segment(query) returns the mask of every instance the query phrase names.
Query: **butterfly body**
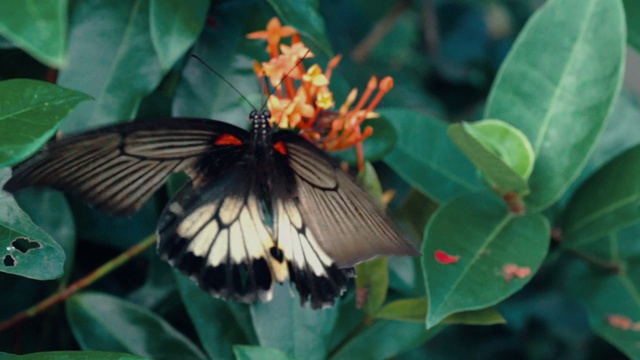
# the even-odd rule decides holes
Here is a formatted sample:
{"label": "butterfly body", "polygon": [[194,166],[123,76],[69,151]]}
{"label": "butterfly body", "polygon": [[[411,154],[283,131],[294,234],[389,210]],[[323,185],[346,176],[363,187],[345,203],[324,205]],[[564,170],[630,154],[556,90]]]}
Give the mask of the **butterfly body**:
{"label": "butterfly body", "polygon": [[158,224],[158,251],[161,257],[195,280],[201,288],[216,296],[248,302],[271,300],[274,284],[290,280],[295,286],[303,303],[309,302],[314,309],[329,306],[345,289],[349,279],[354,276],[353,265],[377,255],[417,255],[415,247],[402,238],[374,201],[338,166],[337,162],[296,133],[284,130],[274,132],[269,123],[270,113],[253,111],[250,117],[252,130],[248,131],[223,122],[200,119],[178,119],[122,124],[88,132],[55,142],[16,168],[5,189],[13,192],[25,186],[44,185],[75,192],[97,207],[119,214],[128,214],[137,210],[164,182],[170,173],[185,172],[191,178],[162,211]]}

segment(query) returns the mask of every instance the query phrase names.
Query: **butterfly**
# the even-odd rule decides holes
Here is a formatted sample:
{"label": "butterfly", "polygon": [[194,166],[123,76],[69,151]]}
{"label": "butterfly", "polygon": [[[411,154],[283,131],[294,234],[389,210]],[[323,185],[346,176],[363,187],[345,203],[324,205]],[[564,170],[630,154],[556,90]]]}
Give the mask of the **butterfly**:
{"label": "butterfly", "polygon": [[309,302],[312,308],[330,307],[345,290],[350,278],[354,276],[354,265],[378,255],[419,255],[415,246],[402,237],[377,203],[340,167],[338,162],[297,133],[287,130],[274,131],[269,122],[271,112],[253,110],[250,115],[250,131],[220,121],[194,118],[179,118],[118,124],[50,142],[43,150],[15,168],[4,189],[13,192],[28,186],[47,186],[76,193],[95,207],[120,215],[133,214],[165,181],[171,173],[185,172],[190,179],[167,204],[159,217],[157,249],[160,257],[196,281],[200,287],[215,296],[247,302],[272,300],[274,283],[291,282],[299,293],[302,305]]}

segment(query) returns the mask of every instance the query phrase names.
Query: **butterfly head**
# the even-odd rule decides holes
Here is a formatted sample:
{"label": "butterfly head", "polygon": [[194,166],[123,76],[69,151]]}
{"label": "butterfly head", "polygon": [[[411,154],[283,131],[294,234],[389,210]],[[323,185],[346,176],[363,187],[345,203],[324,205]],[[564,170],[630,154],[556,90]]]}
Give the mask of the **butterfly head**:
{"label": "butterfly head", "polygon": [[250,114],[250,120],[253,124],[262,122],[266,122],[268,123],[271,117],[271,112],[268,110],[264,110],[258,111],[260,110],[253,110]]}
{"label": "butterfly head", "polygon": [[252,134],[257,138],[264,138],[268,137],[271,133],[271,126],[269,123],[271,116],[270,110],[265,110],[259,111],[254,109],[250,114],[250,121],[252,125]]}

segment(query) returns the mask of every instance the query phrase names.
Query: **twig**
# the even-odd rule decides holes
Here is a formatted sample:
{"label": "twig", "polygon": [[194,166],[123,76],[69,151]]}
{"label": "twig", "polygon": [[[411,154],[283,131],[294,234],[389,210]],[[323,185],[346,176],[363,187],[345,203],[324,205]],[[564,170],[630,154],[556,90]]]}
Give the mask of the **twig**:
{"label": "twig", "polygon": [[617,274],[620,274],[622,271],[622,266],[616,262],[610,261],[604,261],[588,255],[580,252],[574,249],[568,249],[567,251],[571,254],[580,259],[603,270]]}
{"label": "twig", "polygon": [[361,323],[360,323],[336,346],[334,348],[328,355],[327,358],[332,358],[348,343],[373,323],[374,320],[368,316],[365,316]]}
{"label": "twig", "polygon": [[422,14],[423,20],[423,32],[428,54],[433,58],[437,58],[439,51],[440,39],[438,19],[436,5],[434,0],[423,0],[423,10]]}
{"label": "twig", "polygon": [[133,246],[121,254],[101,266],[83,278],[73,283],[66,288],[54,294],[35,305],[27,309],[0,323],[0,332],[4,331],[21,322],[27,319],[35,316],[55,305],[65,300],[80,290],[85,288],[114,270],[119,267],[151,246],[156,242],[156,235],[151,235],[139,243]]}
{"label": "twig", "polygon": [[402,13],[408,6],[408,2],[405,0],[399,0],[390,12],[376,24],[366,37],[355,47],[351,53],[351,57],[355,63],[361,64],[367,59],[372,51],[376,46],[384,37],[388,33],[389,33]]}

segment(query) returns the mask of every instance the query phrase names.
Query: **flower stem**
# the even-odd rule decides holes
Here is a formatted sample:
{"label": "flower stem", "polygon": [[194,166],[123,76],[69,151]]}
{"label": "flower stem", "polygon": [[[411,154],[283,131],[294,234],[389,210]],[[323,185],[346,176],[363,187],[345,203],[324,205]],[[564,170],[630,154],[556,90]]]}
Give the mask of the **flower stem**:
{"label": "flower stem", "polygon": [[133,246],[121,254],[101,266],[83,278],[71,284],[67,287],[45,299],[39,303],[23,311],[4,321],[0,322],[0,333],[25,320],[33,317],[43,312],[53,306],[67,299],[80,290],[85,288],[116,269],[151,246],[156,242],[155,234],[149,236],[139,243]]}
{"label": "flower stem", "polygon": [[331,350],[327,357],[328,358],[332,358],[342,350],[344,346],[357,336],[368,327],[371,326],[374,321],[371,317],[365,316],[361,322],[336,346]]}

